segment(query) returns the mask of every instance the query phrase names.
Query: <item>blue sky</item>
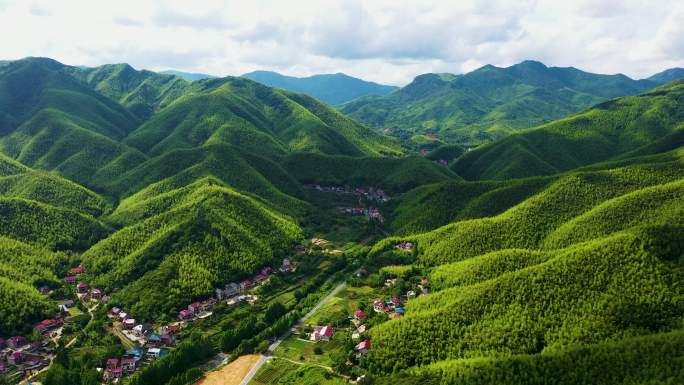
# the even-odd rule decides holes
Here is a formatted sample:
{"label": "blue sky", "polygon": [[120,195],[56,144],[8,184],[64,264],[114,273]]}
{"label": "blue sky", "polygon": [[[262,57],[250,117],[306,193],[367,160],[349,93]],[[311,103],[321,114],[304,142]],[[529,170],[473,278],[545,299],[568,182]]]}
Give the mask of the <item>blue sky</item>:
{"label": "blue sky", "polygon": [[463,73],[487,64],[506,66],[527,59],[539,60],[549,65],[572,66],[598,73],[623,73],[636,78],[645,77],[664,69],[684,65],[684,1],[605,0],[421,1],[384,0],[254,1],[199,0],[195,1],[98,1],[0,0],[0,59],[15,59],[27,56],[48,56],[68,64],[93,66],[108,63],[128,62],[135,67],[155,70],[174,69],[218,75],[237,75],[257,69],[273,70],[296,76],[341,72],[379,82],[402,85],[420,73],[433,72]]}

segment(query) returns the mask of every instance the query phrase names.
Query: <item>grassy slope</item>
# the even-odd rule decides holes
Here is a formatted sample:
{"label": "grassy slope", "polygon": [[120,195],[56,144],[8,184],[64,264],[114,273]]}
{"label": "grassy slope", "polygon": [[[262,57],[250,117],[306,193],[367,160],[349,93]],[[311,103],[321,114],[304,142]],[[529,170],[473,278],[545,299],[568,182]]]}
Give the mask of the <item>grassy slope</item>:
{"label": "grassy slope", "polygon": [[562,119],[541,127],[525,131],[469,152],[458,159],[452,167],[454,171],[468,180],[483,179],[508,179],[539,175],[547,175],[615,158],[634,155],[637,150],[648,151],[648,146],[665,137],[680,141],[684,118],[684,82],[678,81],[639,96],[621,98],[601,104],[585,112]]}

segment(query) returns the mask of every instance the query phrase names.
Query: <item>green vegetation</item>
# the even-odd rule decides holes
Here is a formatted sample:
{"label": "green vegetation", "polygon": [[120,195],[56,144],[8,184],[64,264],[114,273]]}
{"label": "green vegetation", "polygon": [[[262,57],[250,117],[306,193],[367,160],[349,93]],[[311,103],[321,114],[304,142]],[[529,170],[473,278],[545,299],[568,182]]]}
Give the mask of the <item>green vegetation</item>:
{"label": "green vegetation", "polygon": [[308,153],[297,153],[286,158],[283,163],[284,168],[301,183],[315,183],[325,185],[336,185],[341,186],[348,185],[352,187],[363,186],[372,186],[380,188],[388,192],[403,192],[423,184],[457,178],[452,172],[423,158],[417,157],[408,157],[396,159],[390,158],[357,158],[338,156],[325,156]]}
{"label": "green vegetation", "polygon": [[[603,103],[589,110],[534,129],[527,130],[510,136],[502,140],[476,149],[465,154],[456,161],[452,169],[467,180],[488,179],[508,179],[539,175],[549,175],[591,164],[623,157],[627,154],[631,156],[642,155],[629,153],[671,135],[681,134],[684,110],[681,100],[684,94],[684,80],[658,88],[643,95],[618,99]],[[673,136],[667,142],[672,143]]]}
{"label": "green vegetation", "polygon": [[464,75],[436,74],[426,74],[418,76],[408,85],[388,95],[363,97],[345,104],[341,108],[343,112],[371,126],[392,131],[393,135],[407,139],[418,133],[435,135],[444,142],[462,144],[480,144],[498,139],[522,129],[536,126],[584,109],[603,101],[620,96],[637,94],[671,80],[659,79],[634,81],[623,75],[597,75],[570,68],[547,67],[538,62],[525,61],[510,67],[500,68],[488,65]]}

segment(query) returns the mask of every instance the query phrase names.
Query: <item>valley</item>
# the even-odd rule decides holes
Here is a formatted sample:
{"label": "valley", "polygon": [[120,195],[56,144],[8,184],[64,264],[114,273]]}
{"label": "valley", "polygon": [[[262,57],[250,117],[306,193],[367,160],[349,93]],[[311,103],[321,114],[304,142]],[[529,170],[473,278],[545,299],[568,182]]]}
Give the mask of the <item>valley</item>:
{"label": "valley", "polygon": [[28,58],[0,64],[0,383],[172,385],[231,383],[250,385],[319,384],[610,384],[675,383],[684,376],[682,343],[684,312],[684,83],[669,71],[645,80],[595,74],[528,61],[506,68],[488,66],[464,75],[424,74],[406,87],[349,101],[337,109],[306,94],[266,86],[244,77],[191,77],[137,70],[125,64],[75,68],[47,58]]}

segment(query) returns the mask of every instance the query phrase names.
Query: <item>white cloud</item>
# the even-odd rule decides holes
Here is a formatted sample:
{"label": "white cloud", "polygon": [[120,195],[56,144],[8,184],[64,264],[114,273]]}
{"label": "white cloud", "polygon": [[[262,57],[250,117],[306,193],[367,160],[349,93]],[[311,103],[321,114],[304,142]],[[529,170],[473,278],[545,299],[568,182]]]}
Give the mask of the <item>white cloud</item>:
{"label": "white cloud", "polygon": [[572,66],[600,73],[623,73],[635,77],[644,77],[669,67],[684,66],[684,2],[676,0],[576,0],[563,2],[554,0],[474,0],[460,1],[418,0],[323,0],[299,1],[257,0],[250,2],[231,0],[206,0],[190,3],[180,0],[95,2],[84,0],[66,0],[58,2],[47,0],[0,0],[0,59],[14,59],[26,56],[48,56],[69,64],[96,65],[112,62],[128,62],[137,68],[162,69],[169,68],[220,75],[239,74],[258,69],[274,70],[297,76],[319,73],[343,72],[370,80],[396,84],[406,83],[418,74],[428,72],[465,72],[485,64],[508,65],[527,59],[539,60],[549,65]]}

